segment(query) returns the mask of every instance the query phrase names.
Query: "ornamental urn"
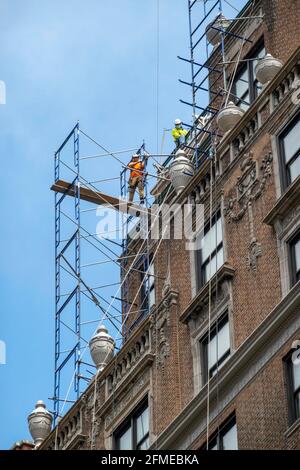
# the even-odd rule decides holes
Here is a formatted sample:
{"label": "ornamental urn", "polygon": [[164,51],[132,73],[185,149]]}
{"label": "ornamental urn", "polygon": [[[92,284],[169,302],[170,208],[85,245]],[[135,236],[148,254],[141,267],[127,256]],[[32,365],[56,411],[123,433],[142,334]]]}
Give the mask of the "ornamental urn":
{"label": "ornamental urn", "polygon": [[47,409],[43,401],[40,400],[36,402],[35,408],[32,412],[28,417],[29,430],[36,446],[39,446],[48,435],[51,431],[52,424],[53,418],[51,414]]}
{"label": "ornamental urn", "polygon": [[225,133],[229,131],[235,127],[235,126],[243,116],[244,115],[244,111],[237,106],[231,101],[219,112],[219,113],[217,117],[217,122],[220,129]]}
{"label": "ornamental urn", "polygon": [[101,372],[113,356],[114,355],[115,343],[112,337],[108,333],[107,328],[102,324],[97,330],[96,334],[90,339],[89,345],[91,356],[98,370]]}
{"label": "ornamental urn", "polygon": [[[215,47],[216,46],[220,43],[221,39],[221,34],[222,34],[220,30],[226,30],[232,22],[230,20],[226,19],[224,15],[220,14],[210,23],[209,24],[206,29],[206,35],[207,41]],[[213,28],[217,28],[218,29],[213,29]]]}
{"label": "ornamental urn", "polygon": [[169,173],[172,185],[178,195],[188,184],[190,180],[194,175],[194,166],[192,162],[188,158],[183,150],[178,150],[176,154],[174,159],[169,168]]}
{"label": "ornamental urn", "polygon": [[258,80],[261,84],[265,85],[275,77],[278,71],[282,68],[283,64],[281,61],[275,58],[270,54],[266,54],[266,55],[263,59],[259,60],[255,68],[255,73]]}

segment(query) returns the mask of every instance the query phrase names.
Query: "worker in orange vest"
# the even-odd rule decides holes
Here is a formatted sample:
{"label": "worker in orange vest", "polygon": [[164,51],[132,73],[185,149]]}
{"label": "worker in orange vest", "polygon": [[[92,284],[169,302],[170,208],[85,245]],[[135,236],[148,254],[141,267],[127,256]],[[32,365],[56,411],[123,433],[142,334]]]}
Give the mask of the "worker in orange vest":
{"label": "worker in orange vest", "polygon": [[133,202],[134,195],[136,188],[138,188],[140,203],[144,205],[144,180],[143,182],[144,174],[145,164],[140,158],[138,154],[133,154],[131,162],[127,165],[130,169],[129,188],[129,202]]}

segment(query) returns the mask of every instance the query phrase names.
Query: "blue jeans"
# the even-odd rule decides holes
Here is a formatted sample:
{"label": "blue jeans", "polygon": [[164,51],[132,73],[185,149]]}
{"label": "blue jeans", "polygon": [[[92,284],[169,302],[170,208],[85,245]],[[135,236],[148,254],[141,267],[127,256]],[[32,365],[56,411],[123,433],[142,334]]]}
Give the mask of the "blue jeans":
{"label": "blue jeans", "polygon": [[186,136],[182,135],[176,140],[176,148],[178,148],[183,144],[185,143],[185,137]]}

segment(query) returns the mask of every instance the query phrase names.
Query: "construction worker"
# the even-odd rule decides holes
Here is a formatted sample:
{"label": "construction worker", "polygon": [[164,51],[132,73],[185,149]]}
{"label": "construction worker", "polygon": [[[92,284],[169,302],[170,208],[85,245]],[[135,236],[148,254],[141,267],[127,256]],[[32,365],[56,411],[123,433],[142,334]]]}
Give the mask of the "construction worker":
{"label": "construction worker", "polygon": [[172,131],[172,135],[177,148],[179,148],[181,144],[185,143],[185,137],[187,133],[187,130],[183,129],[182,125],[182,121],[180,119],[176,119],[174,123],[176,125],[175,126]]}
{"label": "construction worker", "polygon": [[129,202],[133,202],[134,195],[136,188],[138,188],[140,203],[144,205],[144,180],[143,182],[144,175],[145,163],[140,160],[140,156],[137,154],[133,154],[131,161],[128,165],[130,169],[129,188]]}

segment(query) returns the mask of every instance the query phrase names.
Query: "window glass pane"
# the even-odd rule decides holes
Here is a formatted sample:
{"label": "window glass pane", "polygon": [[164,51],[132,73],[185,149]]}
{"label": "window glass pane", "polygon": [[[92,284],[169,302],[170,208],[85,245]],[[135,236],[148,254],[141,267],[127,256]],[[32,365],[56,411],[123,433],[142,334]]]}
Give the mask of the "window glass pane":
{"label": "window glass pane", "polygon": [[224,261],[224,256],[223,247],[218,251],[217,256],[217,269],[218,269],[223,265]]}
{"label": "window glass pane", "polygon": [[299,386],[300,388],[300,364],[293,364],[293,374],[294,390],[296,390]]}
{"label": "window glass pane", "polygon": [[[265,57],[266,53],[264,46],[256,55],[257,58],[261,59]],[[253,66],[253,75],[256,79],[255,68],[258,62],[258,60],[254,60],[253,62],[252,60]]]}
{"label": "window glass pane", "polygon": [[222,239],[222,221],[221,217],[220,217],[217,222],[217,235],[216,233],[217,239],[217,245],[219,245],[221,243]]}
{"label": "window glass pane", "polygon": [[220,216],[216,223],[213,224],[210,229],[204,236],[202,240],[201,249],[202,247],[202,261],[203,263],[208,259],[210,255],[222,241],[222,220]]}
{"label": "window glass pane", "polygon": [[210,342],[208,362],[208,368],[211,369],[217,362],[217,354],[220,359],[230,348],[230,340],[229,323],[228,321],[219,329],[218,334],[213,337]]}
{"label": "window glass pane", "polygon": [[242,102],[239,102],[238,105],[242,110],[247,111],[249,109],[250,105],[248,104],[246,104],[250,102],[250,98],[249,91],[245,96],[244,94],[243,101],[246,101],[246,103]]}
{"label": "window glass pane", "polygon": [[295,398],[296,414],[297,417],[300,417],[300,392],[298,393],[297,394]]}
{"label": "window glass pane", "polygon": [[295,254],[295,262],[296,270],[297,272],[300,268],[300,238],[294,246]]}
{"label": "window glass pane", "polygon": [[223,264],[224,263],[223,248],[223,247],[221,247],[218,252],[217,255],[217,260],[215,255],[211,259],[211,261],[206,264],[204,274],[205,282],[207,282],[216,272]]}
{"label": "window glass pane", "polygon": [[245,68],[245,70],[241,72],[241,73],[238,77],[235,83],[236,96],[240,98],[247,92],[249,87],[248,72],[247,68]]}
{"label": "window glass pane", "polygon": [[118,439],[118,448],[121,450],[132,450],[132,440],[131,431],[131,427],[121,435]]}
{"label": "window glass pane", "polygon": [[[300,154],[289,166],[290,176],[291,182],[293,182],[300,174]],[[299,142],[299,146],[300,148],[300,144]]]}
{"label": "window glass pane", "polygon": [[237,436],[237,429],[236,424],[226,432],[223,437],[223,449],[226,450],[236,450],[238,449]]}
{"label": "window glass pane", "polygon": [[137,438],[137,442],[141,441],[144,437],[149,431],[149,418],[148,409],[149,408],[145,409],[141,415],[136,418],[136,428]]}
{"label": "window glass pane", "polygon": [[209,257],[215,246],[215,225],[213,225],[209,231],[204,235],[202,243],[202,261],[205,262]]}
{"label": "window glass pane", "polygon": [[147,438],[144,442],[137,447],[137,450],[147,450],[149,447],[149,438]]}
{"label": "window glass pane", "polygon": [[154,267],[153,263],[152,263],[149,268],[149,275],[150,273],[149,280],[149,287],[151,288],[154,284],[155,279],[154,274]]}
{"label": "window glass pane", "polygon": [[151,308],[155,303],[155,290],[153,287],[150,291],[149,296],[149,304]]}
{"label": "window glass pane", "polygon": [[[283,139],[283,140],[285,155],[286,162],[287,162],[296,154],[300,147],[300,141],[299,137],[300,131],[300,118],[297,123],[294,126]],[[293,172],[294,173],[296,172],[296,168]]]}
{"label": "window glass pane", "polygon": [[218,354],[219,358],[223,356],[230,348],[230,337],[229,326],[229,322],[227,321],[225,325],[220,329],[219,328],[218,337]]}

